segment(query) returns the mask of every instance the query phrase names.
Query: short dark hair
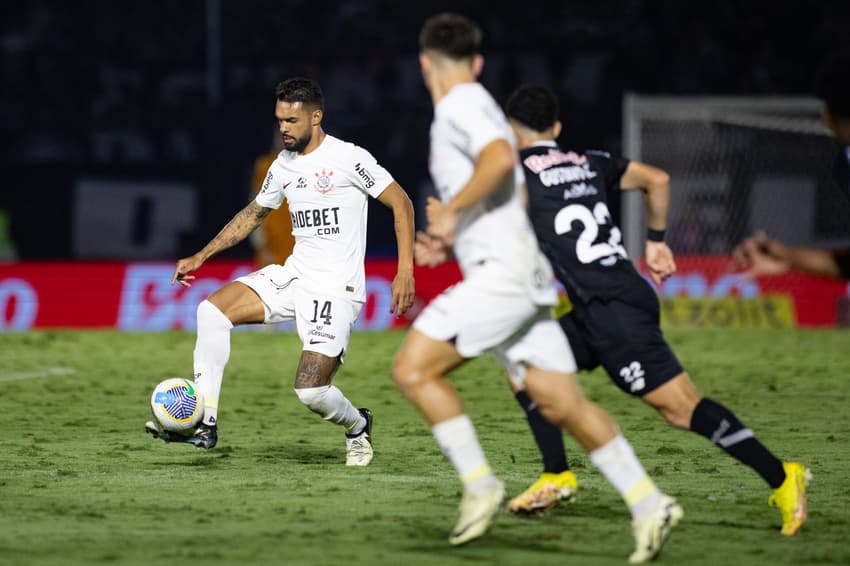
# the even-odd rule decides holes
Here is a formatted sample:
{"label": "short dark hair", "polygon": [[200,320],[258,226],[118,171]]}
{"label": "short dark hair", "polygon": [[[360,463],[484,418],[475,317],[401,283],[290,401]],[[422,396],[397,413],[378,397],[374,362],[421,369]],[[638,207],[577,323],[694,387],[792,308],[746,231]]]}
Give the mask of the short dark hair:
{"label": "short dark hair", "polygon": [[453,59],[462,59],[469,58],[481,53],[482,32],[479,26],[463,15],[455,13],[445,12],[430,16],[424,23],[419,36],[419,42],[420,50],[434,50]]}
{"label": "short dark hair", "polygon": [[559,101],[554,92],[548,87],[537,85],[522,85],[511,94],[506,104],[505,112],[508,118],[516,121],[538,132],[542,132],[552,127],[559,117]]}
{"label": "short dark hair", "polygon": [[275,88],[275,96],[278,101],[293,103],[300,102],[306,106],[312,106],[324,111],[323,93],[318,83],[312,79],[300,77],[293,77],[285,80],[277,84]]}
{"label": "short dark hair", "polygon": [[815,89],[816,96],[824,102],[830,113],[836,117],[846,119],[850,118],[850,51],[841,51],[828,56],[820,66],[817,75]]}

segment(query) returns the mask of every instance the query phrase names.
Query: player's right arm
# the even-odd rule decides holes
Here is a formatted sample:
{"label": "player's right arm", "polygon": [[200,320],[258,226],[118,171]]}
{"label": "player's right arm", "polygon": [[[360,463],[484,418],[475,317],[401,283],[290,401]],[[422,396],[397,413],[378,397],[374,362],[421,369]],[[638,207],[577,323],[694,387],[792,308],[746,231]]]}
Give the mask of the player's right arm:
{"label": "player's right arm", "polygon": [[178,260],[171,282],[173,284],[177,282],[184,286],[189,287],[191,282],[195,277],[188,274],[198,269],[210,257],[221,251],[236,245],[250,235],[262,222],[272,209],[260,206],[256,201],[251,201],[248,205],[235,215],[213,239],[197,253],[189,257]]}
{"label": "player's right arm", "polygon": [[[666,230],[669,212],[670,176],[662,169],[637,161],[630,161],[620,180],[620,187],[624,190],[642,190],[644,197],[644,201],[647,212],[647,223],[649,231],[662,234]],[[677,270],[672,252],[662,238],[657,240],[647,239],[645,249],[645,256],[648,269],[654,282],[659,284],[671,276]]]}
{"label": "player's right arm", "polygon": [[428,199],[427,211],[428,223],[428,234],[439,239],[448,244],[452,244],[458,213],[470,207],[497,190],[507,175],[513,175],[516,157],[513,149],[506,139],[498,138],[486,144],[480,151],[475,162],[473,173],[467,182],[447,204],[432,197]]}

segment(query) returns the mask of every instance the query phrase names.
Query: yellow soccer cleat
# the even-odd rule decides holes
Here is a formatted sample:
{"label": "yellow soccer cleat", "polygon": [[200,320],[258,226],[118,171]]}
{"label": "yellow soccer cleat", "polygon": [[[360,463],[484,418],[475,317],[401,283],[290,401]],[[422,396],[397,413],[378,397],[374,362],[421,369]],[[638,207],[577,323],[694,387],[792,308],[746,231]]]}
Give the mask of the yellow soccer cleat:
{"label": "yellow soccer cleat", "polygon": [[799,463],[783,462],[783,467],[786,473],[786,477],[782,485],[774,490],[768,501],[769,505],[778,507],[782,517],[782,524],[781,535],[792,536],[798,532],[807,518],[806,487],[812,477],[811,471]]}
{"label": "yellow soccer cleat", "polygon": [[578,486],[577,478],[572,471],[568,470],[557,474],[544,472],[537,481],[536,481],[523,492],[511,500],[508,505],[508,510],[515,513],[532,513],[546,510],[554,506],[561,500],[571,502],[575,499]]}

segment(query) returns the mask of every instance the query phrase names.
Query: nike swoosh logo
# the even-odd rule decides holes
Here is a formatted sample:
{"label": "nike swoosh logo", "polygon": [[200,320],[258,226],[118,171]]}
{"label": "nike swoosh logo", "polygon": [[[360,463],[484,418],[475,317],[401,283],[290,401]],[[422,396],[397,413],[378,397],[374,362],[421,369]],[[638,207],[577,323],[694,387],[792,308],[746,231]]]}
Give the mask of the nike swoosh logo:
{"label": "nike swoosh logo", "polygon": [[194,389],[190,381],[184,379],[184,381],[186,384],[188,388],[188,393],[190,396],[194,396],[196,394],[195,393]]}
{"label": "nike swoosh logo", "polygon": [[311,339],[309,342],[309,344],[313,345],[314,344],[319,344],[326,343],[326,341],[316,340]]}
{"label": "nike swoosh logo", "polygon": [[285,190],[291,183],[291,181],[286,183],[285,183],[282,188]]}

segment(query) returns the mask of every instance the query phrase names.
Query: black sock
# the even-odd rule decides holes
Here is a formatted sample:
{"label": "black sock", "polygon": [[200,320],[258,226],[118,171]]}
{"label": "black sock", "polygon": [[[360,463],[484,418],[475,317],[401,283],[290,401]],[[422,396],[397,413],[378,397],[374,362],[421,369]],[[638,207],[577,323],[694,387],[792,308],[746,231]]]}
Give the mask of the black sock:
{"label": "black sock", "polygon": [[755,437],[751,430],[745,427],[729,409],[707,398],[703,398],[694,409],[690,426],[691,430],[707,438],[738,460],[754,469],[774,489],[780,486],[785,478],[785,472],[781,462],[760,442]]}
{"label": "black sock", "polygon": [[561,473],[569,469],[563,441],[563,434],[560,429],[543,418],[538,409],[536,404],[525,391],[521,390],[515,394],[516,399],[525,412],[530,427],[543,460],[544,472],[553,473]]}

